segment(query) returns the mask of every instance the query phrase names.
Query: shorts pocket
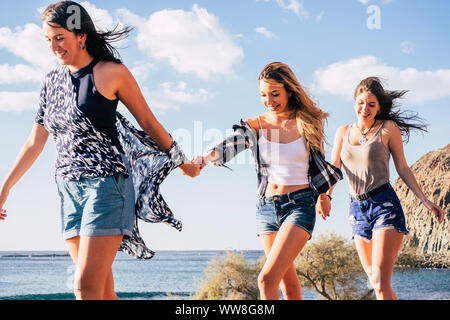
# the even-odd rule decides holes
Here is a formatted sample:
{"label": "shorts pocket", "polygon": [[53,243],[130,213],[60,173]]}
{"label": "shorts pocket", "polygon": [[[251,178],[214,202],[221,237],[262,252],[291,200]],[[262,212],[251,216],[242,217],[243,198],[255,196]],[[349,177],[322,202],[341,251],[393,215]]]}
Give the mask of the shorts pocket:
{"label": "shorts pocket", "polygon": [[117,174],[113,176],[112,175],[111,180],[112,180],[116,190],[123,198],[124,196],[123,190],[125,186],[124,185],[126,181],[126,179],[128,178],[121,174]]}

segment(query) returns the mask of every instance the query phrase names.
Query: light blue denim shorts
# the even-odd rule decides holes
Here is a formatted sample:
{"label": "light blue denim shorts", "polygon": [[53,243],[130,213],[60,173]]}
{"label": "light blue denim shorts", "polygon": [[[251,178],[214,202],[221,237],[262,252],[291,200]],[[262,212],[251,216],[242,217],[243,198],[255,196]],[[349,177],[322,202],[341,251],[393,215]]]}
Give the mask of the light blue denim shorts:
{"label": "light blue denim shorts", "polygon": [[291,223],[307,231],[311,236],[314,228],[316,216],[315,207],[315,202],[312,189],[310,187],[289,193],[275,196],[264,197],[258,200],[257,204],[256,223],[257,235],[264,234],[270,234],[278,231],[283,223]]}
{"label": "light blue denim shorts", "polygon": [[122,158],[130,174],[127,178],[124,174],[118,174],[113,176],[97,177],[83,177],[79,180],[67,180],[56,175],[56,182],[60,198],[61,227],[63,239],[68,239],[77,236],[99,236],[122,235],[129,237],[132,235],[135,219],[135,195],[131,172],[128,161],[124,155]]}

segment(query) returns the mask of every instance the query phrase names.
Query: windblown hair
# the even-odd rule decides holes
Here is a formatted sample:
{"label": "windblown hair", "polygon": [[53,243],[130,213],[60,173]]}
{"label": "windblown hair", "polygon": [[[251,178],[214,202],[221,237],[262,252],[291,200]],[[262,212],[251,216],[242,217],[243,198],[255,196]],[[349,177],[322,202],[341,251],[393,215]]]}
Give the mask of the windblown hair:
{"label": "windblown hair", "polygon": [[[381,80],[376,77],[368,77],[359,83],[354,92],[354,100],[362,93],[369,92],[376,96],[377,99],[380,106],[380,112],[375,117],[375,119],[386,120],[391,120],[395,122],[399,128],[401,132],[403,140],[407,143],[409,141],[410,131],[413,129],[419,130],[423,132],[427,132],[427,126],[424,120],[411,111],[402,111],[398,110],[399,106],[400,106],[395,99],[402,98],[409,90],[403,90],[391,91],[384,89]],[[416,121],[415,123],[411,123],[411,121]]]}
{"label": "windblown hair", "polygon": [[321,110],[305,91],[290,68],[285,64],[281,62],[272,62],[267,64],[261,72],[258,80],[271,79],[281,84],[283,84],[285,89],[290,96],[288,102],[288,108],[295,112],[298,127],[306,141],[307,151],[311,147],[319,151],[324,155],[324,142],[326,142],[326,138],[324,133],[324,129],[326,118],[330,115]]}
{"label": "windblown hair", "polygon": [[[61,1],[50,5],[44,10],[42,17],[42,21],[53,27],[61,27],[69,31],[73,32],[77,35],[82,34],[87,34],[85,45],[88,53],[95,58],[105,61],[111,61],[117,63],[122,63],[119,53],[110,43],[118,41],[126,38],[133,28],[131,27],[125,27],[122,29],[118,30],[116,26],[113,30],[105,31],[97,31],[94,23],[85,8],[73,1]],[[74,14],[80,13],[79,24],[75,23]],[[79,10],[74,10],[76,6]]]}

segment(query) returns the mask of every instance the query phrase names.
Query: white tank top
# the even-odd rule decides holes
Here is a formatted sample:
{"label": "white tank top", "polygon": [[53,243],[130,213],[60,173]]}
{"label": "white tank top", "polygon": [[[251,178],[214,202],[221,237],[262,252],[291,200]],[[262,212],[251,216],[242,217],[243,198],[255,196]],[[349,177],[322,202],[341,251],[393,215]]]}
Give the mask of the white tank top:
{"label": "white tank top", "polygon": [[[300,185],[309,183],[308,177],[309,159],[305,143],[302,137],[289,143],[280,143],[269,141],[262,133],[258,141],[260,155],[263,162],[267,164],[268,178],[269,182],[281,185]],[[259,121],[261,130],[261,123]]]}

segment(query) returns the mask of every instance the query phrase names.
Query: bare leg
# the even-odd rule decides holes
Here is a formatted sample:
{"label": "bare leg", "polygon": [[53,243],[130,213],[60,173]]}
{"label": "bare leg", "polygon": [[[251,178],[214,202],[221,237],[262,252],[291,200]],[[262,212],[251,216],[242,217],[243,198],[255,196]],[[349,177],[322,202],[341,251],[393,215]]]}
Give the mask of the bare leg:
{"label": "bare leg", "polygon": [[75,295],[77,299],[116,299],[117,297],[113,291],[114,286],[111,268],[113,262],[123,236],[119,235],[111,236],[93,237],[85,236],[77,237],[66,240],[69,250],[71,256],[77,266],[75,275],[74,288]]}
{"label": "bare leg", "polygon": [[[301,287],[300,282],[293,263],[289,267],[282,279],[280,285],[280,287],[286,300],[302,300],[301,291]],[[273,234],[259,235],[265,252],[266,258],[269,254],[271,249],[277,233],[271,233]]]}
{"label": "bare leg", "polygon": [[369,241],[363,237],[356,235],[354,237],[354,241],[355,245],[361,264],[369,279],[372,283],[372,240]]}
{"label": "bare leg", "polygon": [[114,289],[114,280],[112,270],[111,268],[105,284],[104,299],[107,300],[118,300],[118,297]]}
{"label": "bare leg", "polygon": [[397,300],[397,297],[391,286],[391,279],[394,267],[403,238],[404,234],[394,229],[382,229],[374,231],[373,235],[372,258],[372,274],[375,292],[378,300]]}
{"label": "bare leg", "polygon": [[[290,223],[284,223],[276,234],[263,236],[262,241],[267,255],[267,259],[258,277],[258,285],[260,290],[261,298],[265,300],[275,300],[279,298],[278,289],[283,279],[282,289],[287,299],[301,299],[301,290],[300,283],[295,271],[293,263],[295,259],[308,240],[310,235],[303,229]],[[273,244],[270,246],[270,241]]]}

